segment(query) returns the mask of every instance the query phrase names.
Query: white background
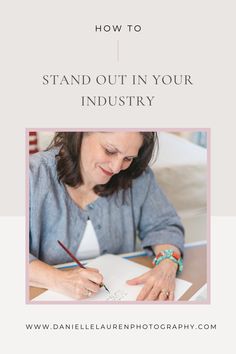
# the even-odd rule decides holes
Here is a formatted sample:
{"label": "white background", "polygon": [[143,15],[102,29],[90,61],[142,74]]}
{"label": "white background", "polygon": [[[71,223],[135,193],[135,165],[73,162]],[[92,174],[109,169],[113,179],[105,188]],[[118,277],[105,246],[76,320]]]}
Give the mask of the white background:
{"label": "white background", "polygon": [[[235,250],[235,218],[227,218],[235,215],[235,105],[233,105],[235,72],[235,55],[234,48],[235,20],[234,1],[117,1],[33,1],[2,1],[0,14],[1,34],[1,131],[0,136],[1,154],[0,215],[7,217],[1,220],[2,273],[1,302],[2,309],[1,322],[5,351],[12,353],[14,345],[28,353],[39,353],[53,351],[60,353],[71,350],[91,352],[122,352],[128,344],[129,349],[136,352],[168,350],[197,353],[201,350],[216,350],[221,343],[226,351],[233,347],[233,324],[232,307],[234,303],[233,285],[235,264],[231,250]],[[211,127],[211,206],[212,216],[211,249],[211,305],[137,306],[32,306],[24,304],[25,234],[24,219],[25,207],[25,128],[53,128],[60,127],[70,128],[129,127],[152,128],[167,127],[174,128]],[[75,87],[46,87],[42,85],[42,74],[62,74],[191,74],[194,82],[193,87],[132,87],[100,88],[91,85],[87,88]],[[93,333],[71,332],[25,332],[24,323],[68,321],[74,322],[118,321],[217,323],[217,331],[151,332],[97,332]],[[93,95],[156,95],[157,103],[151,108],[81,108],[79,98],[82,94]],[[140,34],[99,34],[94,32],[94,24],[141,24],[143,29]],[[116,53],[117,39],[120,44],[120,58],[118,62]]]}

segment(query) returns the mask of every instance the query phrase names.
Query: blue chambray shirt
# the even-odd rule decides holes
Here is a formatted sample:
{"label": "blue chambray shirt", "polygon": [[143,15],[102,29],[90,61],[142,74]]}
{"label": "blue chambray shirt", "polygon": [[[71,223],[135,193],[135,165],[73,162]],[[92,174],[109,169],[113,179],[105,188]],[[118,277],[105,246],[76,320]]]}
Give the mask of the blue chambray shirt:
{"label": "blue chambray shirt", "polygon": [[[29,220],[30,238],[30,261],[38,259],[52,265],[72,261],[66,253],[58,244],[57,240],[61,241],[72,253],[76,253],[83,236],[88,218],[91,220],[97,236],[101,254],[107,253],[118,254],[134,251],[134,236],[137,231],[141,242],[141,247],[149,249],[153,245],[165,243],[175,245],[183,252],[184,232],[181,222],[175,210],[164,195],[157,183],[152,170],[148,167],[144,173],[133,181],[132,198],[130,189],[125,191],[125,202],[123,190],[108,197],[99,197],[83,210],[75,204],[67,192],[64,185],[58,181],[55,156],[59,150],[54,148],[48,151],[37,153],[30,157],[30,216]],[[133,214],[131,201],[133,199]]]}

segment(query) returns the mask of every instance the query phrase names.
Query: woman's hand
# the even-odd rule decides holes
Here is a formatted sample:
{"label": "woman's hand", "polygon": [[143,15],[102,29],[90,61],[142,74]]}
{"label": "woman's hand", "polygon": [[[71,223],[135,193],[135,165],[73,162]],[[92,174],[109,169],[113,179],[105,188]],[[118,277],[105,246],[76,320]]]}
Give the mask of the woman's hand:
{"label": "woman's hand", "polygon": [[177,268],[177,264],[172,261],[168,259],[164,259],[166,260],[161,261],[159,265],[154,267],[154,268],[140,276],[127,281],[128,285],[135,285],[144,284],[144,285],[136,300],[142,301],[145,300],[150,301],[159,300],[163,301],[168,300],[173,301],[174,299],[175,281]]}
{"label": "woman's hand", "polygon": [[33,260],[29,265],[29,277],[30,285],[33,286],[49,289],[63,294],[71,297],[75,299],[84,299],[96,293],[100,290],[101,285],[103,281],[103,277],[97,269],[91,268],[87,268],[85,269],[77,267],[73,269],[67,270],[63,270],[57,269],[39,260]]}
{"label": "woman's hand", "polygon": [[85,268],[87,269],[80,268],[76,268],[66,271],[60,271],[60,276],[58,276],[55,286],[55,290],[59,292],[69,296],[75,299],[84,299],[89,297],[96,293],[100,290],[103,281],[103,277],[97,269],[91,268]]}

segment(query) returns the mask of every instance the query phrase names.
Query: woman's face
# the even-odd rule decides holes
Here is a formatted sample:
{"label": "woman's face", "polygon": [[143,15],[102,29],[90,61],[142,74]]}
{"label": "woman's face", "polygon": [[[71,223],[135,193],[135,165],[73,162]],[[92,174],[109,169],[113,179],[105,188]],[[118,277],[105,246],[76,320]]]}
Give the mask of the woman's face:
{"label": "woman's face", "polygon": [[99,184],[106,184],[114,174],[118,174],[119,172],[128,168],[132,162],[134,158],[138,156],[139,150],[143,143],[143,136],[138,132],[109,132],[107,133],[102,132],[98,133],[88,133],[84,134],[81,146],[81,160],[80,164],[83,180],[85,185],[91,188]]}

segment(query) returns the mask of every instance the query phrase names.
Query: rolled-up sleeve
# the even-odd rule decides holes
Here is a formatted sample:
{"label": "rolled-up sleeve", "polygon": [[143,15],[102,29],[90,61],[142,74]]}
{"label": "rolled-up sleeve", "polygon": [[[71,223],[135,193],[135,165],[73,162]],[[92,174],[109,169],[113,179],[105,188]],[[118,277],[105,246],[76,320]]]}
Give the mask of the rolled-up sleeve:
{"label": "rolled-up sleeve", "polygon": [[171,244],[177,247],[183,255],[184,243],[184,229],[180,219],[176,211],[164,194],[158,185],[155,177],[150,167],[146,172],[145,192],[139,220],[139,236],[141,240],[141,244],[143,248],[151,249],[151,246],[162,244]]}

